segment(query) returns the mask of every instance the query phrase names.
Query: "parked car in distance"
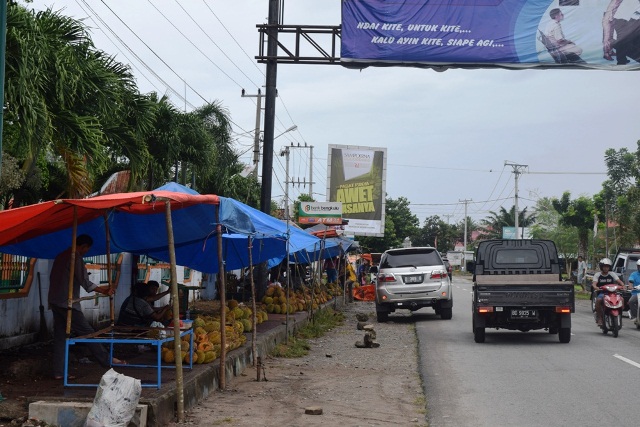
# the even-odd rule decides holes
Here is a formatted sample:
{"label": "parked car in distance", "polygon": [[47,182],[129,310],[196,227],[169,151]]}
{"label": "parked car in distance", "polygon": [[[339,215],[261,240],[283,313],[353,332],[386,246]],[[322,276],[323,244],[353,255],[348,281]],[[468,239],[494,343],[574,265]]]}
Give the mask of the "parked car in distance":
{"label": "parked car in distance", "polygon": [[398,309],[406,309],[414,311],[424,307],[433,307],[436,313],[443,319],[451,319],[453,301],[451,281],[445,264],[436,248],[430,247],[413,247],[386,250],[382,255],[378,269],[376,288],[376,314],[378,322],[384,322],[388,320],[388,315]]}

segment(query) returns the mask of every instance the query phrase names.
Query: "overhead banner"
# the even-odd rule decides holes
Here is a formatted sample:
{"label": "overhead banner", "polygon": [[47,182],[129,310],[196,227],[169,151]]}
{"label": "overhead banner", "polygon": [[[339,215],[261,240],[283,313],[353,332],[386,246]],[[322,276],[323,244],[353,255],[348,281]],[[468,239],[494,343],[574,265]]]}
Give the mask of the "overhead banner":
{"label": "overhead banner", "polygon": [[342,225],[342,203],[334,202],[300,202],[298,221],[301,224],[317,224],[338,225]]}
{"label": "overhead banner", "polygon": [[553,67],[628,70],[640,69],[640,2],[635,0],[383,0],[342,0],[341,63],[347,66],[372,65],[403,65],[432,67],[436,69],[457,68],[549,68]]}
{"label": "overhead banner", "polygon": [[386,184],[386,148],[340,145],[329,145],[328,162],[328,185],[327,192],[328,202],[342,202],[342,218],[348,220],[348,224],[344,226],[345,234],[384,237],[385,200]]}

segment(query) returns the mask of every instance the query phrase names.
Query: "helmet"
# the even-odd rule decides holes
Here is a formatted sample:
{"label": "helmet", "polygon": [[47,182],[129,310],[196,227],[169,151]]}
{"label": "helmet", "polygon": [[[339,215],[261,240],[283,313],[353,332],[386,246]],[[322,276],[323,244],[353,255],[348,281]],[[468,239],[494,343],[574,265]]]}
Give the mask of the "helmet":
{"label": "helmet", "polygon": [[636,265],[640,266],[640,259],[638,259],[638,262],[637,260]]}
{"label": "helmet", "polygon": [[608,258],[604,258],[599,261],[600,266],[607,265],[610,267],[612,266],[612,261]]}

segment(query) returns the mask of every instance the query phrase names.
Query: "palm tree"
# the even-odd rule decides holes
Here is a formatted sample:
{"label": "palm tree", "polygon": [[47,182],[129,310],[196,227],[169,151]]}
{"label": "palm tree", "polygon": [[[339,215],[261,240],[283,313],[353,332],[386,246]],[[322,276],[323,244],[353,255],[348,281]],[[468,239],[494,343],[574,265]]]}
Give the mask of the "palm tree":
{"label": "palm tree", "polygon": [[95,49],[86,29],[81,22],[63,15],[50,9],[36,13],[12,2],[8,9],[6,94],[8,125],[17,127],[18,131],[9,133],[15,137],[9,142],[8,150],[23,162],[22,167],[27,175],[31,174],[38,163],[45,176],[64,174],[66,183],[60,193],[53,196],[82,197],[92,192],[94,177],[108,169],[110,156],[126,156],[134,175],[146,169],[146,149],[137,136],[150,122],[144,113],[144,99],[138,95],[133,77],[128,68],[102,52]]}
{"label": "palm tree", "polygon": [[[482,227],[480,231],[480,235],[482,239],[502,238],[504,227],[515,227],[515,206],[514,204],[508,212],[504,207],[501,207],[499,212],[490,211],[490,215],[486,218],[480,221]],[[518,217],[519,227],[528,227],[535,223],[535,215],[527,214],[527,209],[526,207],[518,213]]]}

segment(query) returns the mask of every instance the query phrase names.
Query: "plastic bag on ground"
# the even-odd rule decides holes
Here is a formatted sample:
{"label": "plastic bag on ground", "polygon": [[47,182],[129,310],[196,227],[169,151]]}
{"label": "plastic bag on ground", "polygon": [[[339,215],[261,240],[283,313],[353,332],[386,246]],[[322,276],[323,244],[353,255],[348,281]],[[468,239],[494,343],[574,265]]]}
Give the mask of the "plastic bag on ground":
{"label": "plastic bag on ground", "polygon": [[139,379],[132,378],[119,373],[110,368],[102,377],[95,396],[93,404],[85,423],[85,427],[126,427],[134,416],[141,394],[141,383]]}

